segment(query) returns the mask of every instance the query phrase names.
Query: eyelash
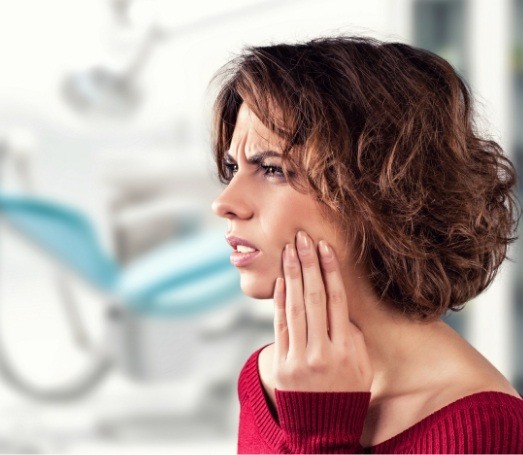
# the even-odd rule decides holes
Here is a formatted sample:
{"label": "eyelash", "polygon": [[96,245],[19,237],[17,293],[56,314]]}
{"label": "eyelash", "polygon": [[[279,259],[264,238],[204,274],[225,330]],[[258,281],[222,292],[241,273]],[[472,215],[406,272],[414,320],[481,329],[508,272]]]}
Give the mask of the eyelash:
{"label": "eyelash", "polygon": [[[269,178],[285,179],[286,178],[282,168],[271,164],[258,164],[258,171],[262,169],[264,170],[264,177]],[[227,173],[226,177],[227,181],[230,181],[238,170],[237,168],[237,164],[233,163],[225,163],[225,168],[227,169]]]}

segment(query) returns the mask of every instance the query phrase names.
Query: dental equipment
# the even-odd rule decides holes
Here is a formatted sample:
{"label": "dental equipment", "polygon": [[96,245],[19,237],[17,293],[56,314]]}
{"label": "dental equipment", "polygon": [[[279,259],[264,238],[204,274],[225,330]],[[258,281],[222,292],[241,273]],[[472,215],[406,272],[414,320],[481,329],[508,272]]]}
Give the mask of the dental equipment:
{"label": "dental equipment", "polygon": [[[123,268],[104,252],[88,219],[78,211],[38,197],[0,191],[0,221],[44,252],[67,273],[76,275],[108,300],[108,344],[100,349],[91,347],[93,358],[91,367],[82,377],[65,387],[44,390],[35,386],[19,374],[10,362],[0,336],[0,371],[11,386],[34,398],[42,400],[70,400],[85,394],[98,384],[115,363],[130,376],[142,380],[171,379],[187,373],[191,359],[186,345],[172,346],[177,330],[190,337],[195,318],[205,312],[234,302],[240,291],[237,272],[229,261],[230,249],[223,240],[223,233],[213,229],[188,235],[180,240],[174,240],[135,260]],[[171,324],[155,324],[160,320],[173,322]],[[78,322],[71,321],[74,329],[78,332]]]}
{"label": "dental equipment", "polygon": [[[138,83],[139,76],[150,59],[153,51],[157,44],[166,39],[201,32],[207,30],[211,27],[222,26],[226,23],[251,17],[260,12],[266,12],[268,8],[279,7],[287,4],[292,0],[271,0],[259,2],[230,11],[209,16],[185,25],[168,28],[159,26],[155,23],[150,24],[147,29],[136,53],[124,69],[115,70],[99,65],[67,75],[63,80],[61,89],[64,99],[74,110],[84,115],[99,115],[113,117],[125,117],[135,112],[140,105],[143,98],[143,93]],[[111,0],[113,11],[118,23],[129,26],[129,11],[131,0]]]}

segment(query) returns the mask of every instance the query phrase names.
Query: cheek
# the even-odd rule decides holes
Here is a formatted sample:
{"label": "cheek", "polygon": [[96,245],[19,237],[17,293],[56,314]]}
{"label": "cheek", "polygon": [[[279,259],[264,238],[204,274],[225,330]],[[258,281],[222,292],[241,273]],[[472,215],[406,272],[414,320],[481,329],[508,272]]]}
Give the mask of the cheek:
{"label": "cheek", "polygon": [[260,209],[258,213],[259,228],[258,233],[260,237],[256,240],[263,246],[263,260],[255,267],[249,269],[241,270],[241,284],[243,292],[252,297],[264,299],[272,297],[275,281],[278,276],[283,276],[282,254],[286,244],[295,242],[295,236],[298,230],[304,230],[310,235],[316,243],[322,239],[331,242],[334,237],[332,227],[326,223],[324,215],[317,203],[309,196],[305,196],[294,191],[284,196],[267,198],[267,200],[258,200]]}
{"label": "cheek", "polygon": [[264,238],[264,243],[270,246],[268,253],[270,261],[277,262],[279,272],[281,268],[282,254],[286,244],[295,242],[296,233],[300,230],[304,230],[317,242],[322,239],[329,240],[333,238],[330,226],[326,223],[324,215],[319,206],[312,197],[295,192],[288,197],[265,207],[269,207],[261,218],[261,228]]}
{"label": "cheek", "polygon": [[283,269],[282,256],[285,245],[293,241],[297,228],[292,220],[298,219],[295,212],[290,218],[289,213],[290,206],[281,198],[264,201],[258,217],[257,242],[263,250],[263,256],[255,267],[240,269],[242,291],[250,297],[258,299],[269,299],[273,297],[275,281],[279,276],[283,276]]}
{"label": "cheek", "polygon": [[295,198],[290,198],[280,203],[271,205],[270,209],[266,210],[264,215],[261,219],[261,228],[267,244],[271,246],[271,252],[280,256],[286,244],[295,242],[295,235],[299,229],[306,229],[306,225],[305,221],[310,214],[308,207]]}

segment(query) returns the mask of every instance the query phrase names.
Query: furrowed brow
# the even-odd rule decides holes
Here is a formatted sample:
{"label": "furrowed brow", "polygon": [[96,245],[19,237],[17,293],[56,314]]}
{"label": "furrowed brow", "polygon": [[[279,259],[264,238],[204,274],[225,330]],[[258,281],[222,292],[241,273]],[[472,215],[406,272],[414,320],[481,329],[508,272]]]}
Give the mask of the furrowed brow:
{"label": "furrowed brow", "polygon": [[270,150],[266,151],[265,151],[257,153],[249,157],[248,157],[247,161],[251,164],[258,164],[268,157],[274,157],[281,158],[282,154],[278,152]]}
{"label": "furrowed brow", "polygon": [[[247,162],[250,164],[258,164],[268,157],[273,157],[282,158],[283,155],[280,152],[269,150],[265,151],[259,152],[252,155],[247,158]],[[235,159],[229,152],[225,152],[225,158],[227,162],[237,163]]]}

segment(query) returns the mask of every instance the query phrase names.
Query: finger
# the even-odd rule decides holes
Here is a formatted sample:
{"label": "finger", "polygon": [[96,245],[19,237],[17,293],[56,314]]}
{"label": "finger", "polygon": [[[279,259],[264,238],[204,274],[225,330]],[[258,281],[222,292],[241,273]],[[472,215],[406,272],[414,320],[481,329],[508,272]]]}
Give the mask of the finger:
{"label": "finger", "polygon": [[304,231],[299,231],[297,235],[297,242],[298,252],[302,270],[303,280],[303,292],[305,307],[307,326],[307,343],[308,347],[317,346],[328,340],[327,323],[326,296],[325,288],[316,251],[311,238]]}
{"label": "finger", "polygon": [[348,303],[339,265],[336,257],[331,247],[322,239],[319,243],[320,256],[327,297],[327,314],[329,326],[329,334],[330,338],[333,342],[346,340],[350,334],[349,313]]}
{"label": "finger", "polygon": [[295,246],[291,244],[287,244],[285,250],[284,255],[285,293],[285,305],[289,342],[289,352],[300,353],[306,348],[306,320],[303,296],[302,273]]}
{"label": "finger", "polygon": [[285,310],[285,284],[283,278],[279,277],[276,281],[274,293],[274,300],[275,308],[274,321],[275,343],[275,357],[278,359],[285,359],[288,352],[289,338]]}

